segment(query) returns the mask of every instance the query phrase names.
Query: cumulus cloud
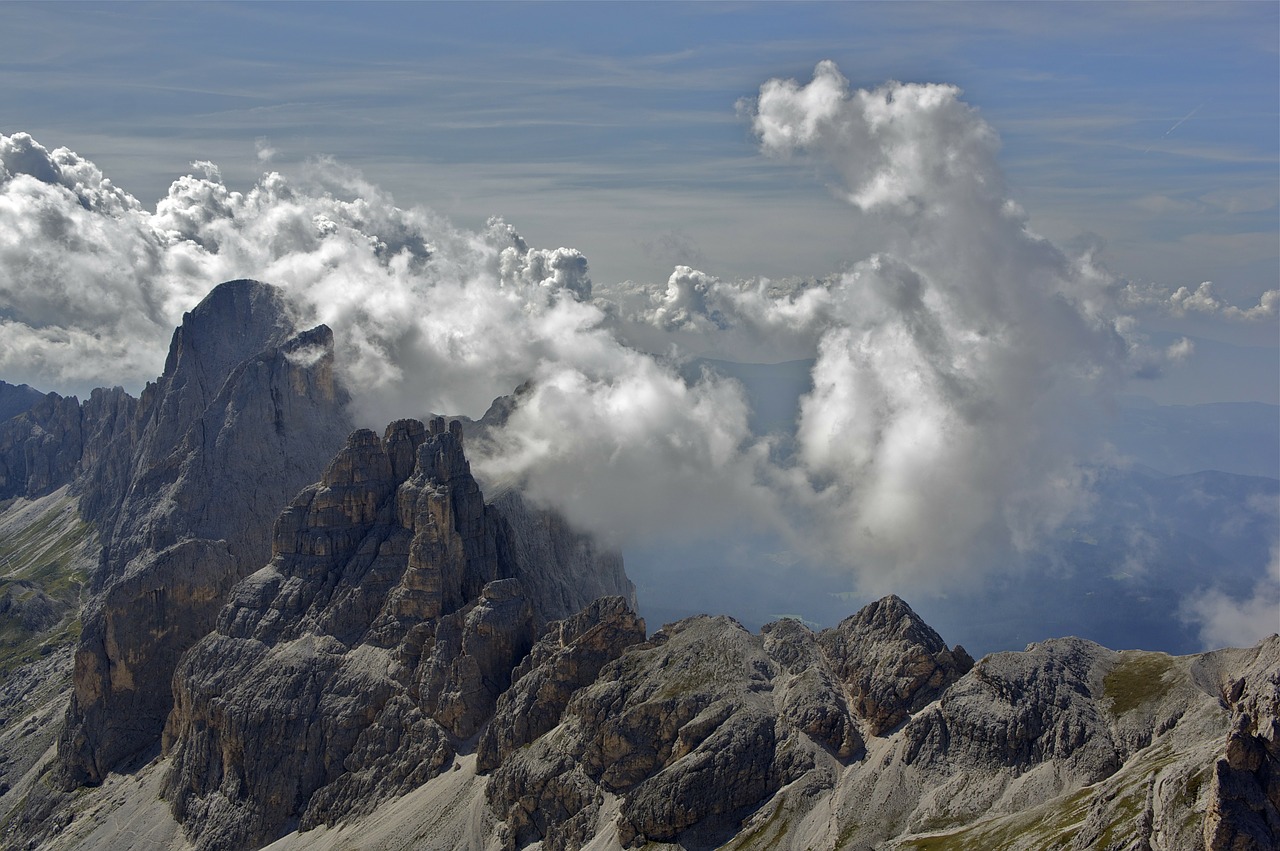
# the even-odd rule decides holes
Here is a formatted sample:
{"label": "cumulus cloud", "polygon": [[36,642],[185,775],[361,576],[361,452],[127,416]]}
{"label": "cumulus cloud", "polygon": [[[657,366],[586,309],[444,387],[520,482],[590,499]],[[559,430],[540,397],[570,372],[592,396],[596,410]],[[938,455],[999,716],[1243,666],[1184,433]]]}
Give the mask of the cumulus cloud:
{"label": "cumulus cloud", "polygon": [[1171,289],[1152,283],[1126,282],[1119,291],[1118,302],[1124,309],[1137,312],[1148,311],[1179,317],[1194,314],[1208,315],[1235,321],[1258,321],[1276,318],[1280,313],[1280,290],[1267,290],[1260,296],[1258,304],[1251,307],[1242,308],[1225,301],[1218,295],[1214,282],[1206,281],[1199,284],[1194,290],[1186,286]]}
{"label": "cumulus cloud", "polygon": [[573,521],[616,544],[633,544],[654,534],[676,539],[730,533],[740,528],[768,526],[780,530],[779,494],[767,486],[767,446],[753,439],[747,427],[748,407],[737,384],[708,377],[692,386],[652,357],[617,345],[613,337],[603,334],[561,338],[578,351],[561,351],[562,358],[543,360],[533,378],[533,383],[491,445],[482,447],[477,463],[486,476],[497,483],[518,482],[532,499],[557,506]]}
{"label": "cumulus cloud", "polygon": [[814,489],[814,507],[839,534],[841,547],[868,563],[864,573],[877,588],[942,574],[948,562],[959,568],[957,553],[987,546],[1024,546],[1068,515],[1082,497],[1074,470],[1082,449],[1059,424],[1087,411],[1092,399],[1124,374],[1129,348],[1104,275],[1029,231],[1024,212],[1006,195],[996,159],[999,138],[954,86],[892,83],[873,89],[852,89],[833,63],[822,62],[809,83],[776,79],[764,85],[751,113],[763,152],[777,156],[807,155],[829,165],[843,182],[842,195],[857,208],[892,222],[901,236],[841,277],[829,290],[830,327],[819,339],[813,391],[803,401],[798,437],[800,458]]}
{"label": "cumulus cloud", "polygon": [[145,215],[136,199],[114,186],[96,166],[63,147],[50,152],[25,133],[0,138],[0,327],[0,371],[38,387],[87,389],[105,381],[137,386],[157,372],[174,321],[207,284],[186,290],[186,280],[171,275],[167,236],[137,224]]}
{"label": "cumulus cloud", "polygon": [[953,85],[888,83],[873,90],[852,90],[834,62],[819,62],[812,81],[803,85],[794,80],[772,80],[762,86],[752,119],[764,152],[785,157],[802,150],[818,154],[842,176],[849,201],[863,210],[892,209],[901,212],[935,215],[947,212],[938,203],[959,200],[958,195],[979,199],[1004,201],[1000,172],[991,167],[998,142],[995,132],[959,99],[960,90]]}
{"label": "cumulus cloud", "polygon": [[776,515],[757,469],[765,455],[747,429],[748,408],[738,385],[713,378],[689,383],[670,365],[627,346],[608,328],[609,313],[593,300],[588,261],[577,249],[530,247],[510,224],[495,218],[479,233],[457,229],[424,209],[399,209],[391,197],[333,161],[317,160],[299,181],[271,172],[243,193],[226,186],[215,163],[193,162],[192,173],[176,179],[152,212],[110,184],[95,167],[65,149],[49,151],[24,134],[1,138],[5,169],[0,187],[0,304],[6,331],[0,341],[0,373],[41,388],[83,391],[97,384],[125,383],[135,391],[160,371],[172,327],[215,283],[237,277],[256,277],[283,287],[304,320],[334,328],[338,367],[354,398],[353,412],[363,424],[379,427],[391,418],[439,412],[480,416],[495,398],[532,381],[507,428],[495,434],[488,454],[477,446],[476,468],[496,483],[518,479],[535,499],[559,505],[573,520],[620,543],[644,530],[689,528]]}
{"label": "cumulus cloud", "polygon": [[620,294],[615,286],[608,293],[620,302],[615,311],[620,320],[620,332],[638,344],[658,351],[673,347],[682,352],[728,360],[755,362],[775,362],[813,358],[821,334],[835,322],[831,308],[831,279],[774,281],[764,278],[748,281],[727,281],[689,266],[677,265],[663,287],[631,284],[628,291]]}

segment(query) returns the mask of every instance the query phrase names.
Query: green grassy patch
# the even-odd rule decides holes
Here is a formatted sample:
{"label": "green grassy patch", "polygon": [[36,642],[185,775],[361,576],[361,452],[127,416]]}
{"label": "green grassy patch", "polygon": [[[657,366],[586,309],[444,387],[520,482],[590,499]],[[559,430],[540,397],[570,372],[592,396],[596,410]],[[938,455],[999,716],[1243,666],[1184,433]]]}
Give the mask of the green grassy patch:
{"label": "green grassy patch", "polygon": [[1129,794],[1117,797],[1113,802],[1113,808],[1109,816],[1109,821],[1098,842],[1100,847],[1111,847],[1116,843],[1132,836],[1146,803],[1145,789],[1139,789]]}
{"label": "green grassy patch", "polygon": [[48,654],[62,647],[78,643],[81,631],[81,622],[78,617],[73,620],[64,621],[49,632],[36,633],[12,639],[0,639],[0,680],[2,680],[18,667],[35,661],[40,657]]}
{"label": "green grassy patch", "polygon": [[80,593],[87,579],[85,555],[93,540],[92,528],[78,517],[73,499],[63,498],[51,503],[28,523],[20,526],[16,517],[6,517],[0,532],[0,598],[9,598],[9,610],[0,615],[0,679],[6,678],[14,670],[62,647],[78,642],[81,625],[78,617]]}
{"label": "green grassy patch", "polygon": [[850,822],[844,827],[836,841],[835,848],[839,851],[851,843],[856,833],[863,826],[858,822]]}
{"label": "green grassy patch", "polygon": [[1184,814],[1181,824],[1182,828],[1190,832],[1194,830],[1204,817],[1204,810],[1196,808],[1201,791],[1210,780],[1213,772],[1212,766],[1205,766],[1187,778],[1186,786],[1180,791],[1177,800],[1177,805]]}
{"label": "green grassy patch", "polygon": [[783,817],[784,806],[780,803],[763,823],[748,833],[738,835],[734,840],[724,847],[724,851],[736,851],[748,849],[758,849],[764,851],[777,848],[786,835],[789,826]]}
{"label": "green grassy patch", "polygon": [[1104,678],[1104,695],[1110,702],[1110,711],[1114,717],[1119,717],[1144,705],[1162,699],[1171,689],[1173,684],[1166,676],[1173,666],[1173,657],[1160,653],[1145,653],[1119,662]]}
{"label": "green grassy patch", "polygon": [[12,580],[25,580],[41,587],[51,596],[78,590],[79,582],[83,582],[83,576],[72,576],[71,567],[92,535],[92,528],[76,516],[68,500],[61,500],[32,523],[10,534],[0,534],[0,576]]}

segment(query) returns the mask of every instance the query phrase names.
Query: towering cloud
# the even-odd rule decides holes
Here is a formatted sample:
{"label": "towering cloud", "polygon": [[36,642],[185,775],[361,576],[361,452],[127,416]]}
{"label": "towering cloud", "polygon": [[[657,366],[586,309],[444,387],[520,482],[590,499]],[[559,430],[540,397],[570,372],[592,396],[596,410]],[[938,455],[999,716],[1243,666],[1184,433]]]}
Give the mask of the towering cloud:
{"label": "towering cloud", "polygon": [[836,170],[850,204],[893,225],[891,242],[839,280],[829,299],[835,324],[819,341],[813,391],[803,402],[799,434],[801,459],[833,524],[842,516],[844,546],[872,562],[895,565],[889,574],[934,573],[953,557],[958,544],[1024,544],[1071,508],[1076,448],[1057,423],[1076,419],[1095,393],[1124,372],[1128,346],[1105,279],[1029,231],[1024,213],[1007,196],[996,160],[997,136],[953,86],[890,83],[873,90],[853,90],[831,62],[823,62],[807,85],[774,79],[762,87],[752,121],[764,152],[778,157],[807,152]]}

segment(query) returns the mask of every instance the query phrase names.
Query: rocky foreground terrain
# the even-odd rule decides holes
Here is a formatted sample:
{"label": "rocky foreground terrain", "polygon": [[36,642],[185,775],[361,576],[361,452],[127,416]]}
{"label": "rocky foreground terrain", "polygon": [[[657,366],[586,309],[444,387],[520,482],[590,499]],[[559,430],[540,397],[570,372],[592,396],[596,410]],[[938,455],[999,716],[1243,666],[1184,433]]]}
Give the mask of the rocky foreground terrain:
{"label": "rocky foreground terrain", "polygon": [[974,661],[961,647],[950,647],[900,599],[888,596],[820,633],[787,619],[751,633],[729,617],[694,617],[648,632],[619,559],[513,491],[485,495],[468,468],[466,442],[483,438],[484,422],[397,420],[380,433],[353,429],[332,366],[332,336],[325,326],[302,330],[271,286],[240,280],[217,287],[175,333],[165,373],[136,400],[118,389],[97,391],[86,402],[18,389],[0,395],[18,412],[0,422],[0,846],[36,849],[454,848],[1029,849],[1272,849],[1280,837],[1280,637],[1253,647],[1182,657],[1109,649],[1075,638],[1056,639]]}

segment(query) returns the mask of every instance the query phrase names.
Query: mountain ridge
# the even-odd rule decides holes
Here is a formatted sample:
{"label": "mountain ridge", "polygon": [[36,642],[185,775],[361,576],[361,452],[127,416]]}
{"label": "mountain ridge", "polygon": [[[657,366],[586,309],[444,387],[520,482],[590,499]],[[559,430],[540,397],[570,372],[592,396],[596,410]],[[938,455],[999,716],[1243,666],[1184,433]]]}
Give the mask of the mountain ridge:
{"label": "mountain ridge", "polygon": [[[42,545],[56,570],[78,572],[83,604],[78,640],[46,641],[0,688],[0,843],[31,849],[242,849],[264,847],[546,849],[699,848],[1269,848],[1280,834],[1280,636],[1246,649],[1183,656],[1112,650],[1079,638],[1052,639],[977,660],[939,636],[902,598],[885,596],[823,631],[783,618],[752,632],[727,615],[687,617],[648,634],[620,558],[510,489],[487,501],[465,458],[467,422],[396,420],[381,433],[352,428],[332,368],[333,335],[324,326],[300,330],[273,288],[248,280],[220,285],[175,330],[165,373],[136,400],[119,390],[95,392],[85,404],[51,397],[0,425],[0,449],[24,460],[22,483],[0,517],[0,530]],[[50,630],[71,617],[24,590],[15,574],[0,612]],[[493,406],[491,421],[519,402],[519,394]]]}

